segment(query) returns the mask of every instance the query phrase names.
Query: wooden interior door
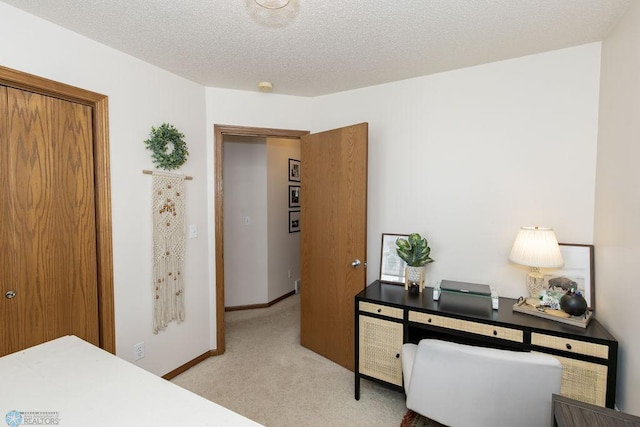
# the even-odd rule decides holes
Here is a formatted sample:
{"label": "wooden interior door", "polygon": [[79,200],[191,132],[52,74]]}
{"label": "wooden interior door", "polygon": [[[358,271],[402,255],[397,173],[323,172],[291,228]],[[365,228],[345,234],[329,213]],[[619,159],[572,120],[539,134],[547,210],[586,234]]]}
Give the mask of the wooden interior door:
{"label": "wooden interior door", "polygon": [[0,237],[1,241],[0,266],[1,289],[0,302],[0,356],[71,333],[96,345],[100,345],[98,302],[98,274],[92,112],[89,106],[0,85],[0,156],[2,163],[0,170]]}
{"label": "wooden interior door", "polygon": [[366,287],[366,241],[367,165],[368,123],[356,125],[305,136],[301,140],[301,344],[306,347],[349,369],[354,370],[354,296]]}

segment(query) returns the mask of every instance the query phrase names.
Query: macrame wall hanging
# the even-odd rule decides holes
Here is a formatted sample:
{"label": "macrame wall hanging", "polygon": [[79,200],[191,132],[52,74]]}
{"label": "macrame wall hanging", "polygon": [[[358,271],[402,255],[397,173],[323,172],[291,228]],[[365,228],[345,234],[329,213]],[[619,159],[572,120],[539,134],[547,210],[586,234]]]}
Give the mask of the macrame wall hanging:
{"label": "macrame wall hanging", "polygon": [[[153,333],[157,334],[160,330],[164,330],[171,321],[182,322],[185,317],[184,290],[185,226],[185,204],[184,181],[193,178],[188,176],[165,172],[143,170],[143,173],[153,175],[152,204],[153,228],[153,296],[154,305],[153,320]],[[183,134],[170,124],[164,123],[157,128],[152,127],[149,139],[144,141],[146,148],[152,151],[152,161],[158,167],[165,170],[177,169],[185,163],[189,152]]]}
{"label": "macrame wall hanging", "polygon": [[153,250],[154,262],[153,266],[154,300],[153,333],[157,334],[159,330],[164,330],[171,321],[181,322],[185,319],[184,298],[184,267],[185,245],[185,199],[184,186],[185,176],[163,172],[153,171]]}

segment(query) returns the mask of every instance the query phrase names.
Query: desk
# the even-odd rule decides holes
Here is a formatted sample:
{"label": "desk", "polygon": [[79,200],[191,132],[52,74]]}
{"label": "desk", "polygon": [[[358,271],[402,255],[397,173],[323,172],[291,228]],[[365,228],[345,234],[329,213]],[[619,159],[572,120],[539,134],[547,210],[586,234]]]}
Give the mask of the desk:
{"label": "desk", "polygon": [[594,427],[640,427],[640,417],[634,416],[613,410],[614,409],[604,408],[588,404],[554,394],[552,398],[552,411],[553,421],[552,425],[555,427],[581,427],[585,426]]}
{"label": "desk", "polygon": [[402,373],[400,355],[402,344],[406,342],[416,343],[422,338],[433,338],[468,344],[519,351],[534,351],[554,355],[563,365],[561,395],[600,406],[614,408],[618,345],[617,340],[594,318],[586,329],[512,311],[515,299],[500,298],[498,310],[491,310],[491,299],[477,296],[443,293],[439,301],[432,301],[433,288],[426,287],[423,293],[412,293],[399,286],[375,281],[355,297],[355,399],[360,398],[360,379],[364,378],[383,383],[402,392]]}

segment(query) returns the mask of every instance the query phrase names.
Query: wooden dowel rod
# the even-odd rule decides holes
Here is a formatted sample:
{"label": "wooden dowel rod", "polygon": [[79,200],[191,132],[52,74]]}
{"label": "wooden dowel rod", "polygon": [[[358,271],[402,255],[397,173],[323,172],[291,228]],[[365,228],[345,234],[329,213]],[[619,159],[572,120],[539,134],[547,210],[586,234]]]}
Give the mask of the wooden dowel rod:
{"label": "wooden dowel rod", "polygon": [[[143,174],[153,175],[154,171],[148,170],[142,170]],[[191,176],[185,176],[185,180],[193,180],[193,177]]]}

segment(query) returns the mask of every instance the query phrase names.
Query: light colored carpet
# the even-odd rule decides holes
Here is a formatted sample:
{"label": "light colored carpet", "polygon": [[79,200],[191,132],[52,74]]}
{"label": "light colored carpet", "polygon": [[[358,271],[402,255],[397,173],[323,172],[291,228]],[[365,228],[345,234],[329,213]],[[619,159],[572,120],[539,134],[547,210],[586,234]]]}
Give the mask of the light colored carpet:
{"label": "light colored carpet", "polygon": [[226,340],[227,350],[225,354],[208,359],[171,380],[179,385],[268,427],[307,426],[365,426],[398,427],[406,411],[403,393],[391,390],[374,382],[361,380],[361,397],[359,401],[354,400],[354,373],[299,345],[300,336],[299,319],[300,294],[290,297],[268,308],[230,312],[226,313]]}

